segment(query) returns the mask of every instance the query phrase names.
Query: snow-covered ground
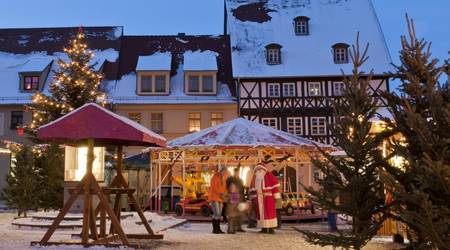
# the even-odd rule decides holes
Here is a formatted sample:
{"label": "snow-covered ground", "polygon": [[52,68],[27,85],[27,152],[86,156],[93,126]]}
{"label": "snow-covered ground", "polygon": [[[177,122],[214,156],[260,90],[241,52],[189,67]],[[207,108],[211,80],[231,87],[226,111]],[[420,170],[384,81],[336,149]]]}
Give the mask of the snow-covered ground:
{"label": "snow-covered ground", "polygon": [[[284,224],[282,229],[277,231],[275,235],[259,234],[256,229],[246,229],[247,233],[241,233],[234,235],[225,234],[215,235],[211,233],[211,225],[208,223],[186,223],[177,227],[161,231],[164,235],[164,240],[160,240],[140,242],[145,245],[145,249],[231,249],[235,250],[242,249],[255,249],[259,250],[270,249],[323,249],[306,243],[301,234],[294,229],[294,227],[321,229],[326,229],[326,223],[292,224]],[[0,213],[0,249],[78,249],[82,248],[78,246],[38,247],[31,247],[29,242],[40,240],[46,229],[19,228],[12,226],[11,223],[16,215],[10,211],[6,213]],[[183,221],[169,216],[161,216],[154,214],[146,213],[147,218],[152,220],[151,225],[156,232],[181,222]],[[134,223],[140,219],[135,215],[123,220],[124,230],[128,233],[144,233],[146,229],[141,225]],[[377,237],[369,243],[365,249],[394,249],[399,246],[392,245],[390,238],[382,237]],[[81,231],[79,230],[57,230],[51,240],[54,241],[70,239],[70,235]],[[91,249],[105,249],[102,247],[92,247]],[[222,230],[226,230],[226,225],[222,225]]]}

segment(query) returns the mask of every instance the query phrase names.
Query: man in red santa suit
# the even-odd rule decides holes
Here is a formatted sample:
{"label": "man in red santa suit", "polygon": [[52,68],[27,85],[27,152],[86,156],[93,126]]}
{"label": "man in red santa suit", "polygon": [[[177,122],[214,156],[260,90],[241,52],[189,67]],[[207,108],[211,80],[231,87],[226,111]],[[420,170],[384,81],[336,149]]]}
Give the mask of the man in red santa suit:
{"label": "man in red santa suit", "polygon": [[259,163],[254,170],[254,174],[250,188],[250,198],[252,199],[252,203],[256,208],[256,214],[257,226],[263,229],[259,232],[273,234],[274,230],[277,226],[276,210],[275,203],[275,199],[281,199],[281,195],[279,191],[279,184],[275,176],[269,171],[264,163]]}

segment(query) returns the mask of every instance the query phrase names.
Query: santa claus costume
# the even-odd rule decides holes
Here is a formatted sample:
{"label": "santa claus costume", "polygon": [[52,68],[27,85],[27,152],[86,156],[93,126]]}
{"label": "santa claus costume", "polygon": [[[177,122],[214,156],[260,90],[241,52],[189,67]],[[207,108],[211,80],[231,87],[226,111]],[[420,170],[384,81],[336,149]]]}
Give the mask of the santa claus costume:
{"label": "santa claus costume", "polygon": [[274,233],[273,228],[277,228],[277,223],[275,201],[277,199],[281,199],[281,195],[279,191],[279,184],[275,176],[271,172],[267,171],[265,164],[259,163],[254,170],[254,174],[250,188],[250,197],[252,200],[252,204],[256,206],[256,216],[257,224],[258,228],[263,228],[262,232],[266,233]]}

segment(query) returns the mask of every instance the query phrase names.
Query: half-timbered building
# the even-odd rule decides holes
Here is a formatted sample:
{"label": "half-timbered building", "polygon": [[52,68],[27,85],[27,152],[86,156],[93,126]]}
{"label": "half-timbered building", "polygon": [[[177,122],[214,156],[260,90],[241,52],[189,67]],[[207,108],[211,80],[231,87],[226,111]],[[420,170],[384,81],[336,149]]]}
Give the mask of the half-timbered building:
{"label": "half-timbered building", "polygon": [[333,143],[333,137],[328,128],[333,122],[331,102],[342,94],[343,82],[342,72],[351,73],[352,66],[349,51],[359,31],[362,44],[369,43],[369,59],[362,69],[366,72],[373,70],[374,75],[371,84],[371,93],[376,94],[389,88],[389,81],[385,74],[390,68],[391,59],[373,6],[370,0],[268,0],[264,1],[244,0],[226,0],[225,30],[231,37],[233,73],[238,90],[238,98],[239,115],[248,119],[258,121],[263,124],[324,143]]}

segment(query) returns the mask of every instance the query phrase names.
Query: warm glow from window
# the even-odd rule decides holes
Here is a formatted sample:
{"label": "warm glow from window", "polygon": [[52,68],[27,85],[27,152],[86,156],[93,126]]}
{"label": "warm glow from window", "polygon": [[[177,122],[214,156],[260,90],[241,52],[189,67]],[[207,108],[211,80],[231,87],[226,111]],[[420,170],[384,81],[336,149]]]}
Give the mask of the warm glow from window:
{"label": "warm glow from window", "polygon": [[[65,151],[65,181],[80,181],[86,173],[87,161],[87,147],[72,147],[66,146]],[[105,151],[103,147],[95,147],[94,152],[93,173],[98,181],[104,181],[104,159]]]}

